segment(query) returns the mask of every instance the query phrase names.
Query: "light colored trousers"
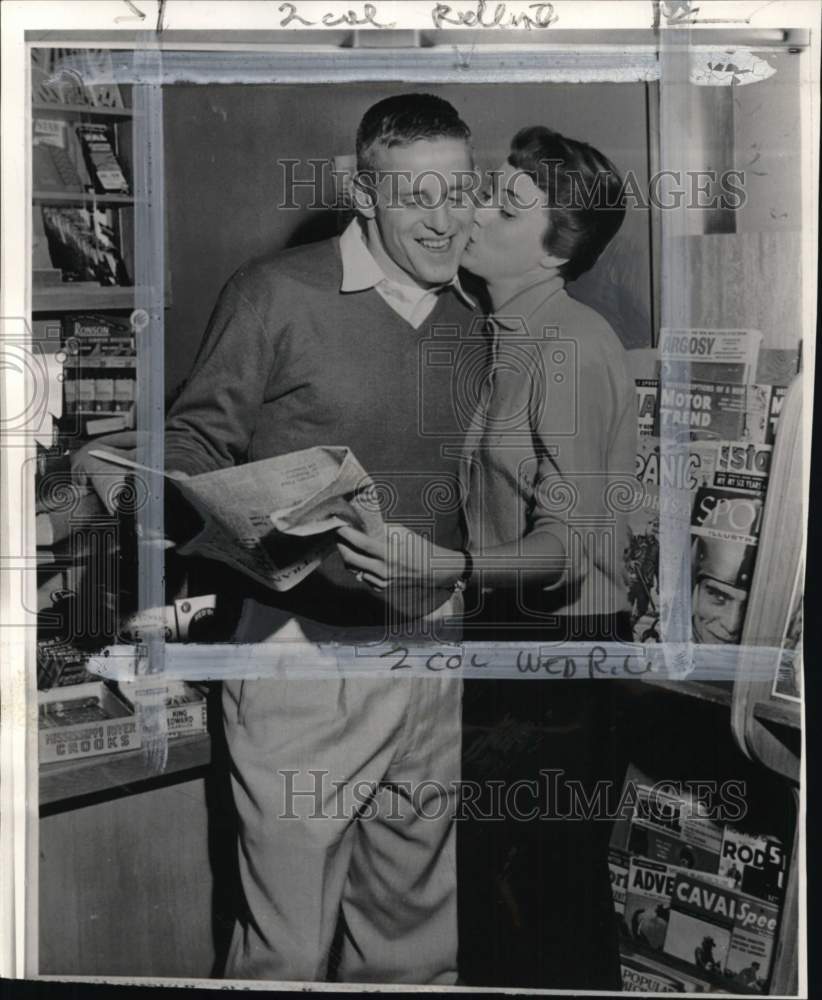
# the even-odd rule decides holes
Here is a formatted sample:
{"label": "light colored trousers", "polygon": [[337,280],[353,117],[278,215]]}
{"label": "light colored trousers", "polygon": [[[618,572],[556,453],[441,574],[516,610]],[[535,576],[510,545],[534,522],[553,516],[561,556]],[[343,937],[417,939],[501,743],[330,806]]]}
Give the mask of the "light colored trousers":
{"label": "light colored trousers", "polygon": [[[460,774],[461,680],[438,675],[409,677],[396,674],[310,679],[282,677],[262,680],[226,681],[223,685],[224,722],[232,766],[232,787],[239,820],[239,863],[248,916],[234,927],[225,978],[322,981],[326,978],[330,948],[340,914],[346,923],[337,977],[340,981],[453,985],[457,978],[457,941],[455,815]],[[278,639],[299,637],[303,631],[295,618],[275,620],[280,613],[248,602],[235,640],[272,642],[272,672],[284,670],[276,649]]]}

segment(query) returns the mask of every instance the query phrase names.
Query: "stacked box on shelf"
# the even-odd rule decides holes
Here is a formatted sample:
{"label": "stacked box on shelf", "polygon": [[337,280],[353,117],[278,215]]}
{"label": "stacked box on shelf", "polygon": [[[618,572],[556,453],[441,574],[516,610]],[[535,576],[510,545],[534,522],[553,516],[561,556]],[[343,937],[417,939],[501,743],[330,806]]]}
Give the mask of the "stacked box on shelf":
{"label": "stacked box on shelf", "polygon": [[117,215],[114,209],[92,204],[90,208],[53,204],[42,206],[41,213],[52,266],[60,270],[64,282],[84,282],[92,286],[127,286],[132,284],[119,248]]}
{"label": "stacked box on shelf", "polygon": [[101,680],[66,688],[56,688],[39,692],[39,759],[41,764],[137,749],[141,744],[141,731],[132,708]]}
{"label": "stacked box on shelf", "polygon": [[105,123],[80,123],[75,126],[75,132],[81,146],[87,170],[96,192],[100,194],[129,194],[128,183],[115,151],[112,133],[109,125]]}
{"label": "stacked box on shelf", "polygon": [[[75,291],[131,286],[133,254],[130,244],[133,238],[128,155],[130,150],[131,112],[124,107],[124,96],[117,84],[86,84],[85,79],[97,79],[110,63],[110,53],[105,50],[64,50],[32,49],[33,128],[33,227],[35,248],[34,283],[38,291],[57,292],[60,285],[71,284]],[[70,74],[59,72],[63,61],[71,64]]]}
{"label": "stacked box on shelf", "polygon": [[92,183],[85,164],[76,132],[65,119],[42,117],[39,113],[33,122],[33,139],[34,143],[33,158],[34,189],[41,195],[45,193],[79,193],[92,189]]}
{"label": "stacked box on shelf", "polygon": [[44,691],[54,688],[64,688],[89,682],[98,679],[87,670],[88,654],[74,646],[69,640],[59,636],[51,639],[39,639],[37,650],[38,690]]}
{"label": "stacked box on shelf", "polygon": [[57,457],[52,468],[47,468],[38,475],[36,502],[36,529],[38,549],[38,640],[59,639],[83,649],[101,648],[115,640],[119,613],[124,612],[130,599],[123,585],[124,577],[129,571],[128,548],[122,544],[123,527],[118,518],[108,512],[96,492],[89,486],[76,482],[72,476],[69,455]]}
{"label": "stacked box on shelf", "polygon": [[[124,91],[115,83],[87,83],[86,79],[109,79],[113,76],[111,53],[108,49],[72,49],[57,47],[44,47],[31,49],[31,88],[35,103],[44,106],[60,106],[97,108],[115,110],[124,108]],[[70,68],[63,63],[70,63]]]}
{"label": "stacked box on shelf", "polygon": [[133,424],[136,389],[136,358],[134,334],[127,320],[109,315],[93,314],[77,314],[65,317],[63,335],[68,358],[65,385],[65,409],[67,416],[80,420],[82,432],[87,436],[131,428]]}
{"label": "stacked box on shelf", "polygon": [[135,712],[138,719],[145,703],[160,700],[165,707],[166,715],[166,728],[169,737],[187,736],[207,732],[207,706],[205,689],[200,685],[179,681],[171,681],[159,684],[155,677],[149,681],[119,682],[119,691],[124,700]]}
{"label": "stacked box on shelf", "polygon": [[38,442],[37,473],[38,615],[38,683],[41,705],[41,762],[114,752],[140,746],[140,730],[132,709],[115,690],[87,671],[89,653],[117,639],[118,616],[132,610],[133,580],[136,558],[126,521],[110,516],[95,492],[71,475],[71,453],[93,435],[132,426],[137,356],[127,312],[134,308],[131,281],[133,214],[129,183],[132,119],[129,87],[86,82],[111,76],[109,50],[36,48],[31,51],[32,66],[34,287],[34,339],[42,353],[63,359],[59,383],[49,389],[57,402],[53,440]]}
{"label": "stacked box on shelf", "polygon": [[47,462],[39,473],[35,506],[35,523],[38,575],[38,613],[42,615],[41,625],[50,628],[53,619],[49,614],[57,602],[78,590],[78,577],[83,569],[74,563],[71,551],[71,536],[74,525],[105,513],[97,494],[90,488],[74,482],[63,456],[58,456],[50,469]]}

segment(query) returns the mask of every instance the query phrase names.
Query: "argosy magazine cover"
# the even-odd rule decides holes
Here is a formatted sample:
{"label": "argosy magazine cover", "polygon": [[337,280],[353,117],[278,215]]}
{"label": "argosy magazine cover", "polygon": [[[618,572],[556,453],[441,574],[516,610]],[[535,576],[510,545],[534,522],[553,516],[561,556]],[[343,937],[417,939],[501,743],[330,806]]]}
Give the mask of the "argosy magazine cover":
{"label": "argosy magazine cover", "polygon": [[0,592],[2,974],[11,978],[99,979],[245,989],[367,987],[806,996],[802,631],[814,336],[817,231],[819,10],[805,4],[579,3],[136,3],[4,4]]}

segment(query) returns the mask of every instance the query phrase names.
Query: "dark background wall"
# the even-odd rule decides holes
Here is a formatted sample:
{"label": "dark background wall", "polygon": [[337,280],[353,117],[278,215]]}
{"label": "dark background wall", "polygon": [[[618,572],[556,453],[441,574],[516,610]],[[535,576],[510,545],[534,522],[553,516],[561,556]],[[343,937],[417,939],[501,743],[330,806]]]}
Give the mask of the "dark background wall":
{"label": "dark background wall", "polygon": [[[354,136],[362,113],[374,102],[393,93],[421,89],[407,84],[334,85],[170,85],[164,91],[166,195],[171,304],[166,314],[166,383],[169,394],[187,377],[220,287],[246,258],[334,233],[339,220],[318,210],[278,210],[283,194],[283,174],[277,159],[324,159],[354,153]],[[642,190],[647,187],[646,85],[640,83],[558,85],[449,85],[424,88],[453,102],[473,130],[477,158],[483,167],[498,166],[505,158],[510,137],[524,125],[543,124],[599,147],[621,171],[634,170]],[[592,272],[568,290],[606,314],[628,348],[649,346],[651,305],[649,226],[648,211],[631,210],[617,239]],[[305,190],[296,199],[305,206],[311,197]]]}

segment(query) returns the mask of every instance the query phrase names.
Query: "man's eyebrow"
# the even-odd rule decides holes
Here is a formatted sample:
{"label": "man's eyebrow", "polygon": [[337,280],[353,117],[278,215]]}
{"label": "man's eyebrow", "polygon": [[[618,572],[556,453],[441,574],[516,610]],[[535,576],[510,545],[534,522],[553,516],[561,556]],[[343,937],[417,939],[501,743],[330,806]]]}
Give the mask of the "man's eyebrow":
{"label": "man's eyebrow", "polygon": [[[467,176],[471,176],[472,172],[461,172],[458,176],[449,183],[446,190],[451,191],[464,186]],[[425,193],[421,187],[421,179],[417,179],[413,184],[410,192],[406,192],[406,196],[412,196],[421,193]]]}

